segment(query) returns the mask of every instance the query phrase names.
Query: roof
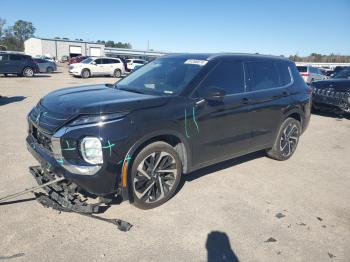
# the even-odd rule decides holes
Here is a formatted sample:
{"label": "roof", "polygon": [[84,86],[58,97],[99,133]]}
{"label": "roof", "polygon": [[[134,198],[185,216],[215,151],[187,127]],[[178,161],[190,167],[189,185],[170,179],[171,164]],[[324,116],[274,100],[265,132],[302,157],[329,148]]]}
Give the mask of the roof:
{"label": "roof", "polygon": [[102,43],[99,43],[87,41],[70,40],[68,39],[56,39],[44,38],[34,37],[29,39],[36,39],[48,41],[53,41],[66,42],[70,42],[83,44],[87,43],[88,44],[93,44],[97,45],[106,46]]}
{"label": "roof", "polygon": [[164,56],[165,57],[175,57],[187,59],[191,59],[208,60],[218,59],[226,57],[231,57],[233,58],[246,60],[249,59],[271,59],[282,60],[291,61],[287,58],[286,58],[278,56],[266,55],[256,54],[236,53],[184,53],[182,54],[172,54]]}

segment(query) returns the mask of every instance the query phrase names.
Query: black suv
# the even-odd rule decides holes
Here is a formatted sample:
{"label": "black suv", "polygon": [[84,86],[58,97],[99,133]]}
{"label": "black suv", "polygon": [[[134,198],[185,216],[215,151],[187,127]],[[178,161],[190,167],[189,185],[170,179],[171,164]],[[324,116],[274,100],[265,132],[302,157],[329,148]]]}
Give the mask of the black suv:
{"label": "black suv", "polygon": [[6,76],[9,74],[15,74],[19,76],[32,77],[34,76],[34,74],[39,72],[39,68],[38,66],[32,58],[31,56],[23,54],[18,53],[6,52],[0,52],[0,74],[4,74]]}
{"label": "black suv", "polygon": [[74,183],[81,189],[97,196],[121,195],[143,209],[156,207],[168,200],[176,191],[182,174],[186,174],[206,166],[259,150],[265,150],[270,157],[279,160],[285,160],[291,157],[295,151],[301,134],[307,127],[310,119],[311,97],[311,89],[305,84],[293,62],[279,57],[239,54],[179,54],[162,57],[142,67],[114,85],[98,85],[67,88],[55,91],[44,97],[28,115],[29,133],[27,140],[28,149],[37,158],[45,172],[65,177],[69,183]]}

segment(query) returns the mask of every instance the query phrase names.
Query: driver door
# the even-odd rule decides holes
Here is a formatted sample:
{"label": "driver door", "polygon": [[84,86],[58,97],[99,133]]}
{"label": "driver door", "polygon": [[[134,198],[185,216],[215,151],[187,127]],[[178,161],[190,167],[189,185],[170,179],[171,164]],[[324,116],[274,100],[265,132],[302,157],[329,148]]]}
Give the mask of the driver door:
{"label": "driver door", "polygon": [[[202,165],[205,163],[212,163],[232,157],[248,150],[250,146],[251,136],[251,118],[252,116],[251,109],[245,88],[245,76],[243,63],[239,61],[233,61],[228,59],[220,62],[213,68],[202,82],[194,94],[196,101],[193,106],[192,111],[190,111],[193,121],[195,119],[198,126],[197,132],[192,131],[192,136],[188,139],[193,140],[194,153],[193,158],[195,165]],[[208,91],[212,88],[222,89],[225,93],[221,101],[217,101],[206,98]]]}

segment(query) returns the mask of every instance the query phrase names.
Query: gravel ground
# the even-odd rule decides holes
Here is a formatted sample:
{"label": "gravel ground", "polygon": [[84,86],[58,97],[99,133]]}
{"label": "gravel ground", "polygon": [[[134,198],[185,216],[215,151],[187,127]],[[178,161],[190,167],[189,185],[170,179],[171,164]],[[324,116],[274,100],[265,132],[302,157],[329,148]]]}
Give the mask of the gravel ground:
{"label": "gravel ground", "polygon": [[[118,230],[113,225],[71,213],[60,213],[51,209],[44,208],[29,195],[22,197],[26,201],[0,206],[0,260],[21,261],[219,261],[214,259],[226,257],[230,261],[350,261],[350,123],[349,118],[340,118],[330,115],[312,115],[310,126],[302,137],[295,155],[288,161],[280,162],[269,159],[262,153],[256,153],[210,167],[186,176],[182,187],[178,194],[163,206],[152,210],[142,211],[125,202],[108,209],[102,216],[109,218],[121,218],[135,225],[127,234]],[[0,137],[0,196],[21,190],[36,185],[27,168],[38,163],[26,150],[25,141],[27,125],[25,116],[43,95],[58,88],[97,83],[113,83],[115,78],[102,78],[80,79],[69,76],[66,67],[59,67],[59,72],[49,75],[39,75],[31,79],[0,76]]]}

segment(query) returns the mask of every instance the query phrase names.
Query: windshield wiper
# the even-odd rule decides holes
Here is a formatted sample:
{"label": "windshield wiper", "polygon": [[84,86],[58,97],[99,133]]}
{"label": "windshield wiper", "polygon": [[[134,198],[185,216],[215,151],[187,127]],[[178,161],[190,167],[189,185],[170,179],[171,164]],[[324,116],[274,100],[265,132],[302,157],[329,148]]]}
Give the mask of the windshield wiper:
{"label": "windshield wiper", "polygon": [[144,93],[138,90],[130,88],[116,88],[120,90],[136,93],[143,94],[144,94]]}

